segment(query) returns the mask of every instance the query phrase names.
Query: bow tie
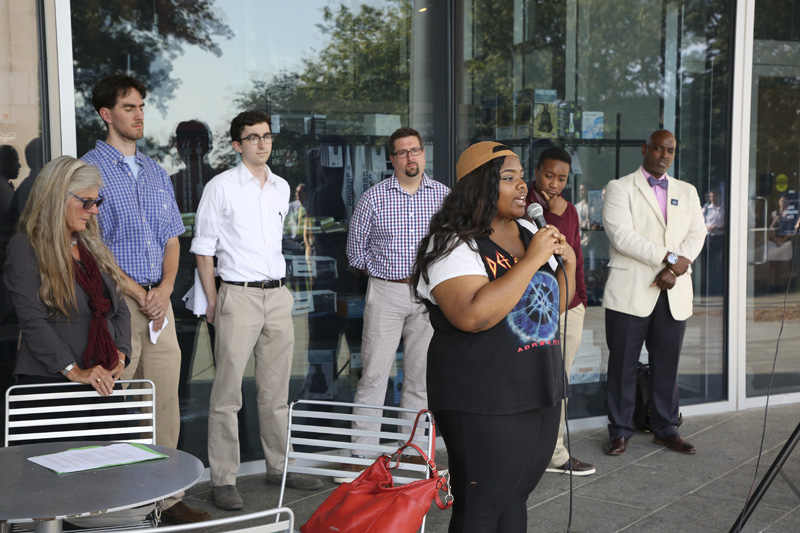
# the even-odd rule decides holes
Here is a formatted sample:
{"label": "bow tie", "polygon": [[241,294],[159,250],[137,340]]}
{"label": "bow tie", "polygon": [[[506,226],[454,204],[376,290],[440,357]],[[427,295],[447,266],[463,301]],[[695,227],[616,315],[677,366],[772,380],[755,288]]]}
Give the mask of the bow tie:
{"label": "bow tie", "polygon": [[666,179],[658,179],[651,177],[647,177],[647,181],[648,181],[651,187],[659,186],[666,190],[667,188],[668,190],[668,180]]}

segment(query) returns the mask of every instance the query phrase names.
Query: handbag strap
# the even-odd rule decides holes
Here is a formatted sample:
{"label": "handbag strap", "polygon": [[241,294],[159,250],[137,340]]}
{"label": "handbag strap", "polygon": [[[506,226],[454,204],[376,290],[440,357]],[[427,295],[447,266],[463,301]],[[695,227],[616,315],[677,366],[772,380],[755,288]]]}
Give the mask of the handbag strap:
{"label": "handbag strap", "polygon": [[432,471],[434,476],[438,476],[438,472],[436,466],[435,461],[426,455],[417,445],[413,444],[413,440],[421,417],[425,415],[429,415],[430,423],[430,430],[429,439],[431,443],[431,454],[435,459],[435,454],[436,434],[433,413],[427,409],[423,409],[418,412],[411,432],[407,442],[398,449],[396,453],[397,455],[401,455],[403,450],[410,447],[417,451]]}
{"label": "handbag strap", "polygon": [[[427,409],[422,409],[417,415],[410,435],[408,441],[399,448],[394,455],[398,456],[397,463],[393,468],[399,467],[399,461],[403,451],[407,448],[412,448],[418,452],[420,456],[424,459],[432,474],[431,478],[436,480],[436,487],[438,490],[434,496],[434,500],[439,508],[443,510],[449,508],[453,502],[453,498],[449,478],[449,473],[447,470],[439,472],[433,459],[427,456],[425,452],[417,445],[412,443],[421,417],[427,414],[430,420],[430,432],[429,436],[431,444],[431,452],[433,457],[435,457],[435,441],[436,437],[434,417],[432,412]],[[391,469],[391,456],[386,457],[387,467]],[[440,498],[439,491],[446,491],[444,501]]]}

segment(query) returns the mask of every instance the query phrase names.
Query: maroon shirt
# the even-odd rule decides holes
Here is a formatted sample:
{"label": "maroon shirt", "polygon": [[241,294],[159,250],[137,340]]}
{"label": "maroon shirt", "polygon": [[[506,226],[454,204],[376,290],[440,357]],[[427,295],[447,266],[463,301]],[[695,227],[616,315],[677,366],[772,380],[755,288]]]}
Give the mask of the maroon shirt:
{"label": "maroon shirt", "polygon": [[576,273],[575,277],[576,289],[575,294],[568,308],[572,309],[582,303],[587,306],[588,300],[584,277],[584,264],[580,241],[580,232],[578,215],[575,206],[567,201],[567,207],[562,215],[557,215],[549,211],[547,203],[539,196],[531,184],[526,200],[526,209],[532,203],[541,203],[545,219],[547,223],[556,227],[565,237],[568,244],[574,249],[576,256]]}

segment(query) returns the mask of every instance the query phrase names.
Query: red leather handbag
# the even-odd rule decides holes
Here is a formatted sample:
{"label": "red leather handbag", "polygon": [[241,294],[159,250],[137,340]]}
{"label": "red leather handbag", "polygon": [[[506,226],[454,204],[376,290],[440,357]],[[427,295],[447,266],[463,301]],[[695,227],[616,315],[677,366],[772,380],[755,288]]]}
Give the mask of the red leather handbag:
{"label": "red leather handbag", "polygon": [[[301,533],[329,533],[338,531],[352,533],[415,533],[420,527],[432,501],[441,509],[446,509],[452,505],[453,498],[450,492],[448,471],[438,472],[434,461],[427,457],[421,449],[412,443],[421,414],[431,412],[424,409],[418,414],[409,440],[391,456],[383,455],[350,483],[344,483],[334,490],[300,529]],[[391,473],[399,464],[399,458],[405,448],[415,448],[430,468],[430,477],[403,485],[395,486]],[[432,449],[435,454],[435,430],[432,423],[431,432]],[[447,491],[443,502],[439,495],[439,491]],[[396,456],[397,462],[392,461]]]}

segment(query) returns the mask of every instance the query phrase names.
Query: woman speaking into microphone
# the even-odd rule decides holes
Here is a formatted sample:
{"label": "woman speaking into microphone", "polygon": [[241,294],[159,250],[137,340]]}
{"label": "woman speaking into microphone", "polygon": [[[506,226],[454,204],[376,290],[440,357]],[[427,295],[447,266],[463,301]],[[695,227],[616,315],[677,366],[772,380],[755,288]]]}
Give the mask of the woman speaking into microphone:
{"label": "woman speaking into microphone", "polygon": [[[428,352],[427,382],[428,400],[447,447],[454,500],[449,532],[524,532],[527,528],[526,502],[548,464],[557,438],[561,402],[567,394],[559,340],[558,317],[572,297],[564,287],[574,292],[575,254],[555,227],[547,226],[539,230],[524,218],[527,189],[519,157],[509,148],[497,142],[480,142],[463,151],[456,166],[457,183],[430,224],[429,234],[421,241],[411,283],[428,308],[434,333]],[[565,268],[559,267],[552,255],[562,256]]]}

